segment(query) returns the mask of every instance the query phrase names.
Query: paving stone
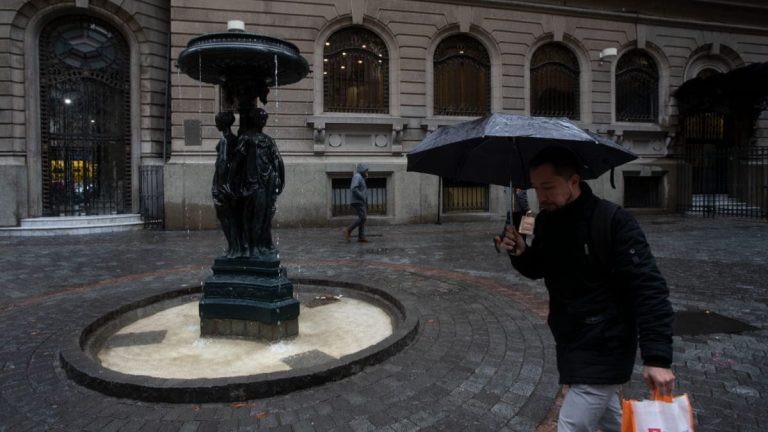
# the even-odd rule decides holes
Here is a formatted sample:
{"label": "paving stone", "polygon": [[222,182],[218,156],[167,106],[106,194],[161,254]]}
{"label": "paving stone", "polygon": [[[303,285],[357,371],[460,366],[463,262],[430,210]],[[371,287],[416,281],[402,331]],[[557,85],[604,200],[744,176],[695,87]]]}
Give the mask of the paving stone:
{"label": "paving stone", "polygon": [[[104,396],[70,382],[59,366],[57,353],[62,343],[101,315],[96,310],[111,310],[133,301],[184,286],[196,286],[210,274],[213,252],[221,249],[224,239],[218,231],[188,233],[147,231],[91,236],[72,242],[72,237],[0,239],[0,335],[0,413],[13,413],[0,430],[122,431],[283,430],[460,430],[534,430],[554,402],[558,389],[553,344],[545,320],[546,291],[540,281],[531,282],[514,273],[505,257],[496,255],[487,239],[498,231],[498,222],[400,226],[371,226],[372,242],[362,245],[339,242],[337,229],[279,229],[281,255],[291,277],[328,279],[377,286],[417,301],[421,330],[411,345],[391,359],[348,378],[284,396],[248,401],[248,407],[235,408],[230,404],[154,404]],[[768,290],[764,275],[768,273],[768,224],[734,219],[725,225],[698,218],[639,217],[669,286],[675,310],[711,310],[762,329],[768,328]],[[680,392],[689,392],[696,413],[697,431],[737,430],[768,430],[768,415],[764,409],[768,395],[768,330],[741,333],[674,337],[675,367]],[[646,398],[639,359],[631,382],[625,386],[625,397]],[[144,335],[151,341],[160,335]]]}

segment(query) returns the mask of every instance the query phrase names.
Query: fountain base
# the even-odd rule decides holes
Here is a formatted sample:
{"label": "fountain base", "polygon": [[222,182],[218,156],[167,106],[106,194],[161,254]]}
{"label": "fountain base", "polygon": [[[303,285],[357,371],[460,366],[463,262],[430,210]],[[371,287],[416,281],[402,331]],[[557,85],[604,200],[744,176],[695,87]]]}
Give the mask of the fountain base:
{"label": "fountain base", "polygon": [[262,323],[258,321],[230,319],[201,319],[200,324],[200,337],[235,337],[253,340],[259,340],[271,342],[288,338],[298,335],[299,331],[298,319],[283,321],[273,324]]}
{"label": "fountain base", "polygon": [[200,285],[165,292],[126,304],[103,302],[96,306],[102,315],[90,322],[82,321],[83,329],[67,337],[59,352],[61,367],[71,379],[83,386],[116,397],[167,403],[208,403],[233,402],[283,394],[337,380],[360,372],[368,366],[384,361],[402,350],[413,340],[419,327],[419,310],[413,302],[373,286],[327,280],[295,278],[302,309],[302,333],[290,340],[268,343],[261,341],[221,337],[199,337],[199,304],[201,289]]}
{"label": "fountain base", "polygon": [[214,274],[206,279],[203,286],[203,296],[199,304],[200,324],[201,336],[241,337],[249,339],[273,341],[298,335],[299,302],[293,297],[293,284],[288,280],[285,269],[280,267],[279,259],[269,260],[245,258],[217,258],[212,269]]}

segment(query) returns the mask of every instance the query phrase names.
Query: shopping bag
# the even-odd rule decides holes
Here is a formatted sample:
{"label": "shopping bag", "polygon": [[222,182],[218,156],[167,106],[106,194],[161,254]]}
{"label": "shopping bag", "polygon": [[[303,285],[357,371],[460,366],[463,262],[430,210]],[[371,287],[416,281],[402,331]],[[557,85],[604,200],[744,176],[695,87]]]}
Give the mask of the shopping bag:
{"label": "shopping bag", "polygon": [[693,417],[690,403],[687,393],[680,396],[662,396],[654,392],[651,400],[638,401],[634,400],[622,400],[622,432],[693,432]]}

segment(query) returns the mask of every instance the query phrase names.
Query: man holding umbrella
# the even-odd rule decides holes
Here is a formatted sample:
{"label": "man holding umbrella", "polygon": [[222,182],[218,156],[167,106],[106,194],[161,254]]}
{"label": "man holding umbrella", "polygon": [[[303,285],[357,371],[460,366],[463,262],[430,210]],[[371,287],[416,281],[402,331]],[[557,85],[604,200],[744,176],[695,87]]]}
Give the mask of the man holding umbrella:
{"label": "man holding umbrella", "polygon": [[[643,379],[650,388],[662,394],[671,394],[676,379],[670,368],[672,360],[672,328],[673,313],[668,297],[668,288],[656,265],[645,237],[636,220],[627,212],[596,197],[587,184],[581,181],[580,169],[583,165],[571,150],[556,146],[543,149],[528,162],[531,183],[538,197],[541,211],[536,220],[533,240],[530,247],[512,225],[508,227],[502,244],[510,256],[512,264],[521,274],[532,279],[544,278],[549,295],[548,323],[555,339],[560,383],[570,386],[559,415],[558,431],[621,431],[620,385],[630,380],[639,341],[643,366]],[[594,218],[604,217],[607,235],[602,240],[596,239]]]}
{"label": "man holding umbrella", "polygon": [[604,432],[620,431],[621,412],[618,390],[631,376],[639,340],[644,367],[643,378],[650,387],[662,394],[670,394],[676,381],[670,367],[672,360],[672,311],[665,282],[658,269],[642,231],[633,217],[618,206],[597,198],[582,180],[595,179],[610,170],[613,185],[613,168],[636,159],[636,155],[610,140],[582,129],[566,119],[524,116],[505,113],[493,113],[480,119],[439,128],[408,153],[408,170],[457,179],[513,187],[534,187],[542,210],[535,220],[534,237],[530,247],[512,225],[506,227],[503,239],[496,238],[510,255],[514,267],[525,276],[535,279],[544,278],[550,300],[548,323],[555,337],[560,382],[570,387],[560,412],[558,431],[593,431],[600,427]]}

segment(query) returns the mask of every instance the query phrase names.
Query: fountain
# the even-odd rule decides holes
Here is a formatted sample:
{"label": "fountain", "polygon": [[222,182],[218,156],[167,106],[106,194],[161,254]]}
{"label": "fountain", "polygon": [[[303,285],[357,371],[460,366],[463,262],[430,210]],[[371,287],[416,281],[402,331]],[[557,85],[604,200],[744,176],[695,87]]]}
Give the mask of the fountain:
{"label": "fountain", "polygon": [[[276,395],[343,378],[398,353],[415,337],[419,322],[416,307],[377,287],[349,282],[304,278],[288,280],[270,231],[278,196],[285,186],[285,168],[275,141],[263,132],[269,115],[256,101],[266,104],[270,87],[298,82],[308,74],[308,65],[294,45],[275,38],[245,32],[241,22],[230,22],[230,31],[194,37],[179,55],[178,69],[201,82],[221,85],[227,100],[240,114],[237,134],[232,131],[237,116],[232,112],[219,112],[214,119],[220,133],[211,191],[214,207],[227,243],[226,253],[214,259],[213,272],[202,283],[166,291],[125,304],[99,303],[90,308],[82,331],[68,339],[58,352],[63,370],[77,383],[109,395],[156,402],[229,402]],[[297,322],[302,309],[302,332]],[[294,294],[294,284],[302,288]]]}
{"label": "fountain", "polygon": [[271,224],[277,198],[285,185],[284,164],[274,140],[263,132],[268,116],[265,110],[256,106],[256,98],[266,105],[270,86],[294,84],[304,78],[309,70],[308,64],[293,44],[274,38],[245,32],[242,21],[229,21],[229,32],[207,34],[192,39],[178,57],[179,69],[194,79],[222,86],[227,101],[238,107],[240,126],[236,136],[231,130],[235,116],[227,111],[216,115],[216,127],[223,134],[218,145],[212,193],[217,215],[228,244],[226,255],[214,260],[213,275],[205,281],[199,308],[202,336],[231,336],[267,340],[275,340],[298,335],[299,302],[293,297],[293,287],[280,263],[277,249],[272,241]]}

